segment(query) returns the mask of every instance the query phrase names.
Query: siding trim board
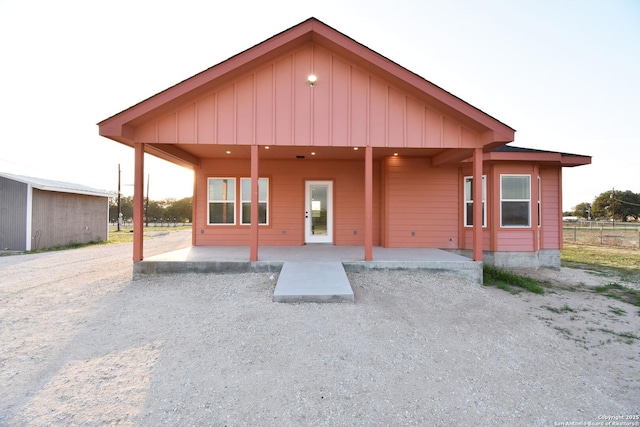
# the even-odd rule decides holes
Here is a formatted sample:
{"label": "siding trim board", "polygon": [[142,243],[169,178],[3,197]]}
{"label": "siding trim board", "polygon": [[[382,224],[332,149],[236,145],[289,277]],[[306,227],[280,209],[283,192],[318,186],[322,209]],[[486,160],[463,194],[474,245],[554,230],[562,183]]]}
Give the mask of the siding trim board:
{"label": "siding trim board", "polygon": [[32,245],[34,237],[32,234],[33,220],[33,189],[32,185],[28,184],[27,187],[26,212],[26,216],[25,239],[26,245],[25,250],[28,251],[32,250]]}

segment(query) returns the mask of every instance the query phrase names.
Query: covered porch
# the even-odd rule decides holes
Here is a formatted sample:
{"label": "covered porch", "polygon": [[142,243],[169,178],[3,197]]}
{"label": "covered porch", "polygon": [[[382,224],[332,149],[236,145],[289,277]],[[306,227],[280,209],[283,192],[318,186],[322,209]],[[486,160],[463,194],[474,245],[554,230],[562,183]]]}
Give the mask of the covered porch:
{"label": "covered porch", "polygon": [[146,258],[134,263],[134,278],[141,278],[149,275],[183,273],[231,273],[254,272],[279,272],[286,261],[307,262],[327,262],[336,261],[341,262],[347,272],[361,272],[371,270],[420,270],[454,275],[478,283],[482,283],[482,263],[452,252],[433,248],[387,248],[376,246],[372,248],[374,260],[365,260],[363,246],[340,246],[317,244],[298,246],[260,246],[260,257],[259,261],[249,261],[251,248],[247,246],[194,246]]}

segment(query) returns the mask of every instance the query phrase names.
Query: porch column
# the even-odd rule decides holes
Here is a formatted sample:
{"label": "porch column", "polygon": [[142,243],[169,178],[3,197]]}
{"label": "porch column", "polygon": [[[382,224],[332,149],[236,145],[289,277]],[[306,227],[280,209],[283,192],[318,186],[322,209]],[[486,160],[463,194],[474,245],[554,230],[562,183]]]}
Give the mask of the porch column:
{"label": "porch column", "polygon": [[373,227],[373,149],[370,145],[365,148],[365,181],[364,185],[365,189],[365,220],[364,241],[365,261],[370,261],[374,258],[372,257]]}
{"label": "porch column", "polygon": [[143,231],[144,223],[143,219],[144,209],[144,205],[143,201],[144,197],[144,143],[134,143],[134,150],[135,161],[134,178],[133,223],[134,228],[133,243],[133,262],[143,260]]}
{"label": "porch column", "polygon": [[258,145],[251,145],[251,198],[250,233],[250,261],[254,262],[258,260],[258,242],[259,220],[259,177],[258,170],[259,158],[259,149]]}
{"label": "porch column", "polygon": [[482,212],[482,185],[483,163],[483,153],[482,148],[475,148],[473,156],[473,186],[472,190],[473,196],[473,261],[482,261],[482,250],[483,246],[482,241]]}

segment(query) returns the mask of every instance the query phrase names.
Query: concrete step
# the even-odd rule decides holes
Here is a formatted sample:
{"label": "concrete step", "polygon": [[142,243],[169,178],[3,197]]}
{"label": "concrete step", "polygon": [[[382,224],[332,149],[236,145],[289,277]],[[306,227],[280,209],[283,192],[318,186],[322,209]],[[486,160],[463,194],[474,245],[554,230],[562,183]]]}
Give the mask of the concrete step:
{"label": "concrete step", "polygon": [[273,302],[341,302],[354,303],[354,294],[343,266],[340,261],[328,262],[302,261],[284,261],[273,296]]}

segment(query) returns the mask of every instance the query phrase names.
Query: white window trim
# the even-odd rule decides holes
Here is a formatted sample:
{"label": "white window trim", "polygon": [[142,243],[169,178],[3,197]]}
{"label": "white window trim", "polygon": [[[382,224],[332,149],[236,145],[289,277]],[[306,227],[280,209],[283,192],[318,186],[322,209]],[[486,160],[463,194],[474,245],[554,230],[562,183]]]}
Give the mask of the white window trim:
{"label": "white window trim", "polygon": [[[236,225],[237,211],[237,195],[238,191],[237,186],[237,177],[207,177],[207,226],[232,226]],[[222,200],[210,200],[210,180],[234,180],[234,198],[233,202]],[[210,214],[210,203],[223,203],[225,202],[234,204],[233,215],[233,223],[211,223]]]}
{"label": "white window trim", "polygon": [[[530,174],[501,174],[500,177],[500,226],[503,228],[531,228],[531,188],[532,182]],[[518,176],[524,176],[529,177],[529,185],[528,214],[528,218],[527,225],[503,225],[502,206],[503,202],[521,202],[527,199],[504,199],[502,194],[503,190],[502,181],[503,177],[516,177]]]}
{"label": "white window trim", "polygon": [[542,223],[542,219],[541,198],[541,177],[537,175],[538,189],[537,197],[538,219],[538,227],[541,227]]}
{"label": "white window trim", "polygon": [[[468,179],[473,179],[473,176],[465,176],[463,179],[463,188],[464,220],[464,227],[470,228],[474,225],[469,225],[467,219],[467,204],[473,205],[473,200],[467,200],[467,196],[466,190],[467,188],[466,183]],[[483,212],[483,216],[482,227],[485,228],[487,227],[487,214],[486,191],[486,175],[482,175],[482,196]]]}
{"label": "white window trim", "polygon": [[[270,218],[269,211],[270,184],[269,178],[265,177],[259,177],[258,180],[266,180],[266,200],[258,200],[258,203],[266,203],[266,223],[259,223],[260,226],[268,226]],[[243,223],[243,212],[242,205],[245,201],[243,199],[242,188],[243,190],[242,182],[245,180],[251,180],[251,178],[241,177],[240,180],[240,225],[245,226],[250,226],[250,218],[248,223]],[[249,204],[251,201],[249,198]]]}

